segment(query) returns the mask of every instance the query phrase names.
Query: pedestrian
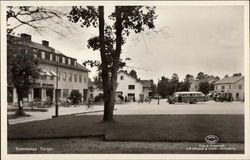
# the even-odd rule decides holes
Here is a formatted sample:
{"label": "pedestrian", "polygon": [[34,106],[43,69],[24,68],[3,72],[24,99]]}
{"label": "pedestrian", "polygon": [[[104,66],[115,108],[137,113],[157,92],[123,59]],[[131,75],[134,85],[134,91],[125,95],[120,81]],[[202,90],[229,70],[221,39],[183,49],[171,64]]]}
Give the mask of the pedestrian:
{"label": "pedestrian", "polygon": [[88,106],[88,109],[91,109],[92,102],[92,98],[90,96],[88,99],[88,104],[87,102]]}

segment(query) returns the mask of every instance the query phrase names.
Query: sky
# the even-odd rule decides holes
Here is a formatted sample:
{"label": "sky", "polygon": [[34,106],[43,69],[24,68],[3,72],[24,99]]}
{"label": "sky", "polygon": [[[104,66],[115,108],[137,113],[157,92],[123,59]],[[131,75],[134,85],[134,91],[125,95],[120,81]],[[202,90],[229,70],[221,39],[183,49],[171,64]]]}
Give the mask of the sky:
{"label": "sky", "polygon": [[[244,26],[243,7],[239,6],[156,6],[156,13],[158,16],[155,22],[156,29],[152,30],[147,30],[143,33],[137,34],[132,33],[126,38],[126,42],[122,47],[122,52],[121,57],[124,59],[128,57],[132,60],[126,61],[127,67],[123,69],[129,71],[132,69],[136,70],[139,78],[144,79],[152,79],[156,82],[163,76],[171,78],[173,73],[177,73],[182,81],[187,73],[196,76],[200,71],[210,75],[218,76],[222,79],[226,74],[230,75],[240,72],[244,74]],[[70,23],[65,16],[62,23],[56,24],[53,22],[40,22],[45,28],[38,32],[31,28],[26,26],[22,26],[15,30],[16,33],[26,33],[32,35],[32,40],[39,43],[43,40],[49,40],[50,46],[58,50],[68,56],[76,58],[79,64],[86,60],[100,60],[100,56],[98,51],[93,51],[87,47],[87,40],[92,37],[98,34],[98,28],[81,28],[79,24]],[[71,7],[57,7],[53,10],[61,11],[65,13],[69,12]],[[105,17],[108,23],[107,17],[114,7],[109,7],[105,9]],[[91,70],[90,78],[96,75],[96,68],[87,68]]]}

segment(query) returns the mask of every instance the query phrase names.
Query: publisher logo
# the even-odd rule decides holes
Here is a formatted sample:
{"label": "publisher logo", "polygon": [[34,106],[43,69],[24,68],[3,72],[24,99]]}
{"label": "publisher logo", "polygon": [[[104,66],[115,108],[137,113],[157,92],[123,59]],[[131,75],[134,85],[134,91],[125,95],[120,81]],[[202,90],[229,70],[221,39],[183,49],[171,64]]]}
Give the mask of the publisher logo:
{"label": "publisher logo", "polygon": [[205,137],[205,141],[209,144],[216,144],[219,140],[219,138],[217,136],[213,135],[209,135]]}

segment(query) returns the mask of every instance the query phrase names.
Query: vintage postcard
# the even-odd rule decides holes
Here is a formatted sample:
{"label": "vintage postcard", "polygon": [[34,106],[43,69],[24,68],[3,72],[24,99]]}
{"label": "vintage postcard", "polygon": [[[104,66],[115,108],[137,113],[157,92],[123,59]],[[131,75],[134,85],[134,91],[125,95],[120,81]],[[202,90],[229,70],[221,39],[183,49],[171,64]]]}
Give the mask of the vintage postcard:
{"label": "vintage postcard", "polygon": [[249,1],[106,1],[1,1],[1,143],[1,160],[24,159],[130,159],[250,159],[249,150],[249,27]]}

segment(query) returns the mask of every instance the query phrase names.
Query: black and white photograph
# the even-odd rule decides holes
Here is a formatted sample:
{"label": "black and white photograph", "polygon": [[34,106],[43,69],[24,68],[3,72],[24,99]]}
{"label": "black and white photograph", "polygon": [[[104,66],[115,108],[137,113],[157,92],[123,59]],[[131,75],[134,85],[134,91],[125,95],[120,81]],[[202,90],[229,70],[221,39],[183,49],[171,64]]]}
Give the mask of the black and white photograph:
{"label": "black and white photograph", "polygon": [[2,1],[1,6],[1,151],[1,159],[109,159],[168,159],[250,159],[249,151],[249,1],[209,1],[203,2],[179,1],[175,2],[167,1],[47,1]]}

